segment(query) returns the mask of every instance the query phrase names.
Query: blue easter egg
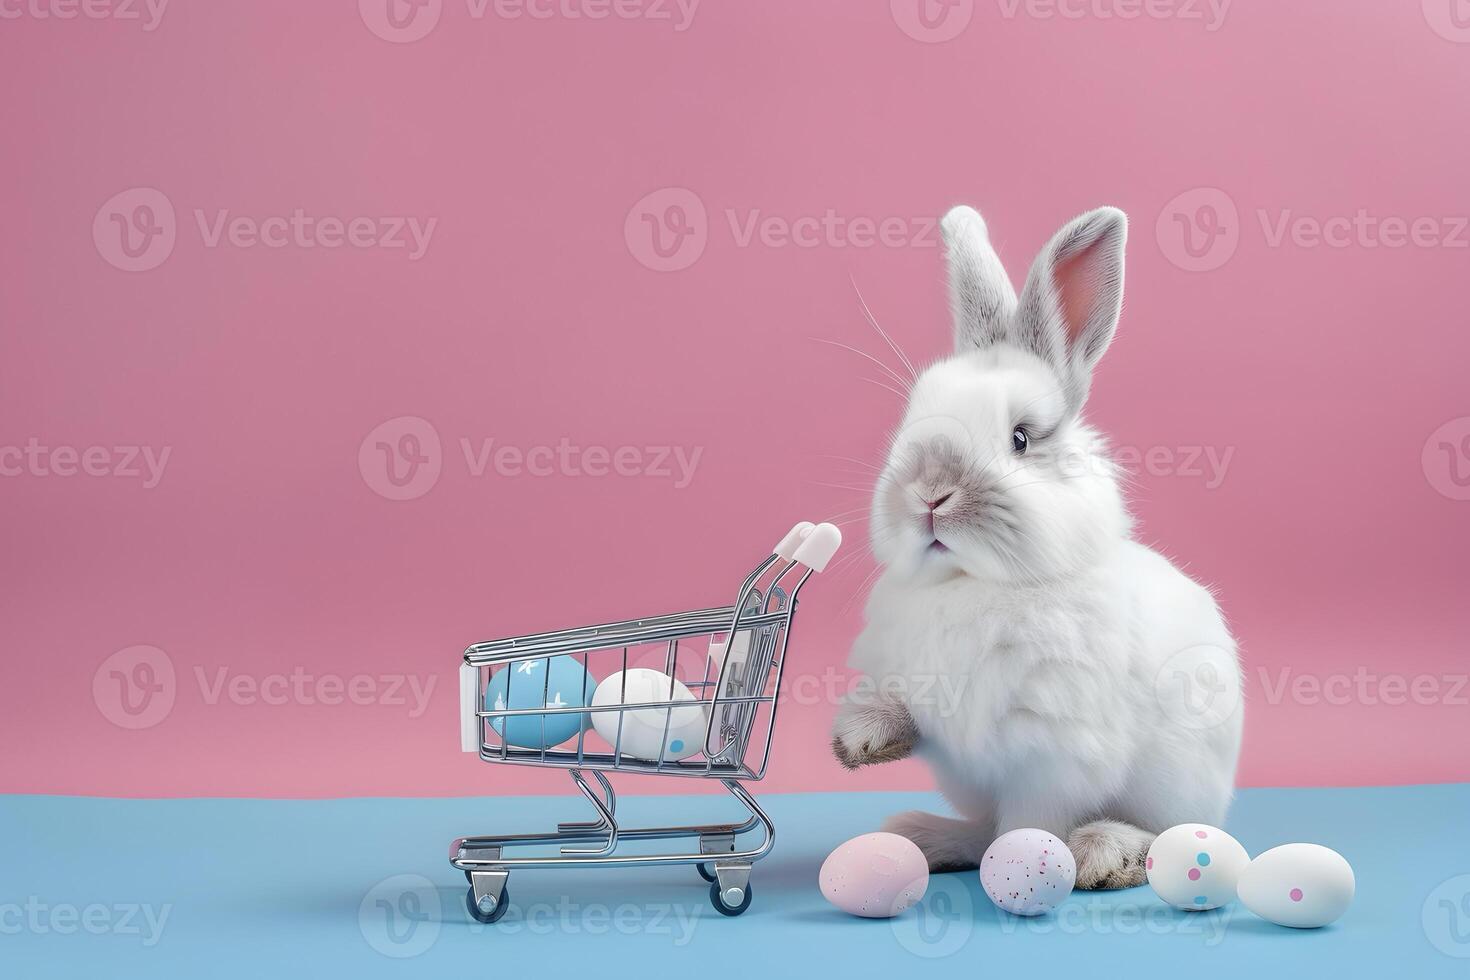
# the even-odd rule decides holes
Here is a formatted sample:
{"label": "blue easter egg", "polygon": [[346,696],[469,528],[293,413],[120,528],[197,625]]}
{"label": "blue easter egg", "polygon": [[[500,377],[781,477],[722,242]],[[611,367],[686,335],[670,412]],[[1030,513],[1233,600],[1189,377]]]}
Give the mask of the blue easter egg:
{"label": "blue easter egg", "polygon": [[[547,659],[519,661],[502,668],[491,677],[485,692],[485,710],[519,710],[546,707],[581,707],[587,705],[597,686],[597,681],[589,675],[575,657],[562,655]],[[492,728],[512,746],[535,749],[550,748],[575,737],[589,724],[587,714],[532,714],[490,719]]]}

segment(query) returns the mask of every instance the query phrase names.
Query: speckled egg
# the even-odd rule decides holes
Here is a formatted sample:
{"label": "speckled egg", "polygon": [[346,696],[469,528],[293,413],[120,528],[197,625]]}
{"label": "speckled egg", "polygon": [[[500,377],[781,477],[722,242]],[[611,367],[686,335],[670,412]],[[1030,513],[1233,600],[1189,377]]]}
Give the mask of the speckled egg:
{"label": "speckled egg", "polygon": [[927,888],[929,875],[926,860],[917,845],[905,837],[887,832],[875,832],[856,837],[838,846],[823,863],[819,875],[819,884],[824,897],[839,909],[852,915],[873,918],[885,918],[898,915],[922,898]]}
{"label": "speckled egg", "polygon": [[1199,911],[1217,908],[1235,900],[1238,879],[1251,860],[1244,848],[1231,836],[1218,828],[1202,824],[1182,824],[1170,828],[1158,835],[1149,850],[1145,863],[1148,882],[1162,901],[1182,910]]}
{"label": "speckled egg", "polygon": [[1292,843],[1270,849],[1260,855],[1241,872],[1238,888],[1240,901],[1251,911],[1274,924],[1297,928],[1317,928],[1334,922],[1347,910],[1355,895],[1355,876],[1347,860],[1331,848],[1309,843]]}
{"label": "speckled egg", "polygon": [[1043,830],[1026,828],[1011,831],[997,838],[986,851],[981,861],[979,873],[983,890],[998,907],[1015,915],[1034,916],[1051,911],[1071,894],[1075,883],[1076,866],[1072,853],[1060,839]]}

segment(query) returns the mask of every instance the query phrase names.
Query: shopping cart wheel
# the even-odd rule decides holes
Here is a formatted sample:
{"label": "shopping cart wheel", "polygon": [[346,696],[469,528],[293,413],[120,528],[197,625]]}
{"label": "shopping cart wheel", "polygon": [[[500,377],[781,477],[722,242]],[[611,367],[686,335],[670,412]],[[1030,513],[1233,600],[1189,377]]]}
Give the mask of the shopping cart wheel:
{"label": "shopping cart wheel", "polygon": [[717,911],[724,915],[733,917],[740,915],[748,909],[752,901],[753,893],[748,881],[743,888],[728,889],[732,892],[738,892],[742,896],[737,904],[732,906],[726,903],[726,894],[721,888],[718,881],[710,885],[710,897],[712,904]]}
{"label": "shopping cart wheel", "polygon": [[468,889],[466,902],[469,915],[480,923],[492,924],[500,920],[505,914],[509,907],[508,892],[508,886],[503,886],[498,900],[488,912],[483,910],[477,905],[473,886]]}
{"label": "shopping cart wheel", "polygon": [[699,874],[706,882],[715,883],[717,878],[710,864],[706,863],[701,863],[695,866]]}

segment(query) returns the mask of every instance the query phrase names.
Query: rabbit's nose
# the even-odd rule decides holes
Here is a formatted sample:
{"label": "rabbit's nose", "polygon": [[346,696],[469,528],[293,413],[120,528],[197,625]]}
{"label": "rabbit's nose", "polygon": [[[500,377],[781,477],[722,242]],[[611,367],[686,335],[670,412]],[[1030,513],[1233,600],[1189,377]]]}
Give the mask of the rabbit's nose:
{"label": "rabbit's nose", "polygon": [[936,511],[954,496],[954,491],[951,490],[930,498],[926,498],[925,502],[930,512]]}

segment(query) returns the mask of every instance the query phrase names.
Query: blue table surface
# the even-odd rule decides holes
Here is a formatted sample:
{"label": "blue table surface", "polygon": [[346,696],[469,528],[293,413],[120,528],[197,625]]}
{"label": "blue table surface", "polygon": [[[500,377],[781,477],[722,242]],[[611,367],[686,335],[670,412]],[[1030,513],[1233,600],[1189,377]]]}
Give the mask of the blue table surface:
{"label": "blue table surface", "polygon": [[[1163,905],[1146,886],[1119,892],[1075,893],[1055,914],[1023,920],[999,912],[983,897],[975,872],[935,875],[922,903],[894,920],[853,919],[827,905],[816,887],[818,867],[837,842],[874,829],[890,812],[917,807],[944,810],[935,795],[918,793],[812,793],[763,797],[778,830],[776,848],[753,870],[753,905],[741,918],[722,918],[708,904],[708,889],[691,867],[521,870],[510,876],[511,912],[498,925],[479,925],[464,912],[464,878],[447,864],[447,844],[454,836],[546,829],[557,821],[588,817],[580,797],[297,800],[136,800],[27,796],[0,797],[0,976],[15,978],[454,975],[523,976],[584,965],[592,977],[673,977],[676,967],[705,976],[876,975],[1048,976],[1061,971],[1175,978],[1270,976],[1470,977],[1470,788],[1470,784],[1387,788],[1243,790],[1227,827],[1252,854],[1290,840],[1320,842],[1346,855],[1357,873],[1357,899],[1338,924],[1306,932],[1275,927],[1234,904],[1209,913],[1182,913]],[[619,817],[626,825],[710,822],[734,818],[738,808],[725,796],[637,797],[637,780],[620,785]]]}

